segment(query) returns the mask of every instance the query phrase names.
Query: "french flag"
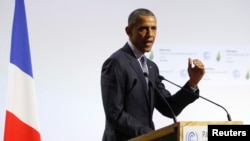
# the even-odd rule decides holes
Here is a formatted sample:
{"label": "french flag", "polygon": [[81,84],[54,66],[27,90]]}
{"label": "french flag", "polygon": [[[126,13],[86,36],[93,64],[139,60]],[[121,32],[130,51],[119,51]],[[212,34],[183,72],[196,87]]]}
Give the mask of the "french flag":
{"label": "french flag", "polygon": [[28,31],[27,26],[25,9],[24,0],[15,0],[15,9],[14,14],[12,34],[11,43],[10,60],[9,69],[8,92],[8,97],[5,121],[4,137],[4,141],[40,141],[41,139],[38,127],[38,118],[36,101],[35,88],[32,69],[31,59],[29,46]]}

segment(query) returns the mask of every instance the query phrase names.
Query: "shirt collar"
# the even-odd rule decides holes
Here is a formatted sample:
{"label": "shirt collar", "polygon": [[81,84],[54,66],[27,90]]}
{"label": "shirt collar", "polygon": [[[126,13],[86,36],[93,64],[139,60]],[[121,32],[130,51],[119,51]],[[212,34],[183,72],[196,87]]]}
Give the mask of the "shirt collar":
{"label": "shirt collar", "polygon": [[144,54],[135,47],[130,40],[128,40],[128,44],[132,50],[137,59],[140,59]]}

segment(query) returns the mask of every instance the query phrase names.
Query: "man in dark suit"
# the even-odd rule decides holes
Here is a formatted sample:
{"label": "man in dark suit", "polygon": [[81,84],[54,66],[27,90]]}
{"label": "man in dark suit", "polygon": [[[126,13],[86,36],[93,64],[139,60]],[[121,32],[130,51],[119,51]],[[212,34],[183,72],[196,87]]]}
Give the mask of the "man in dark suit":
{"label": "man in dark suit", "polygon": [[[129,38],[128,42],[121,48],[111,55],[103,64],[101,74],[101,83],[102,97],[106,120],[105,129],[102,141],[124,141],[155,130],[154,124],[152,119],[154,107],[165,116],[173,118],[173,115],[166,104],[165,99],[171,106],[176,116],[188,105],[196,100],[199,96],[199,90],[197,85],[202,78],[205,72],[204,67],[201,61],[197,59],[193,60],[189,58],[188,63],[188,73],[190,78],[184,86],[185,89],[181,89],[175,94],[171,95],[162,82],[162,77],[159,73],[159,70],[157,66],[153,61],[146,59],[144,53],[151,51],[151,49],[155,40],[157,28],[157,23],[155,15],[150,10],[141,8],[133,11],[129,16],[128,21],[128,25],[126,28],[126,32]],[[146,61],[146,67],[141,61],[141,57]],[[158,94],[158,89],[163,96],[165,100]],[[189,89],[193,94],[188,93],[186,89]]]}

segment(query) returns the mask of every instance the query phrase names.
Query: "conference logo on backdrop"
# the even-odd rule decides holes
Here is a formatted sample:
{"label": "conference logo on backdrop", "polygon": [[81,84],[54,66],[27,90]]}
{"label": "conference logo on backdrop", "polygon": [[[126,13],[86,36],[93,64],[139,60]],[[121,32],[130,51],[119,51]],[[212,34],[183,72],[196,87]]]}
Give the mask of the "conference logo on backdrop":
{"label": "conference logo on backdrop", "polygon": [[185,78],[189,75],[188,74],[186,69],[182,69],[181,68],[180,73],[181,78]]}
{"label": "conference logo on backdrop", "polygon": [[211,56],[211,52],[207,51],[206,50],[203,54],[203,59],[206,60],[210,60]]}
{"label": "conference logo on backdrop", "polygon": [[233,73],[233,77],[236,78],[240,78],[241,75],[240,70],[234,70]]}
{"label": "conference logo on backdrop", "polygon": [[246,73],[246,77],[245,75],[246,80],[249,80],[250,78],[250,73],[249,69]]}
{"label": "conference logo on backdrop", "polygon": [[152,50],[149,54],[148,58],[151,60],[155,59],[154,58],[154,54]]}
{"label": "conference logo on backdrop", "polygon": [[216,56],[216,60],[218,63],[221,59],[221,55],[219,51]]}
{"label": "conference logo on backdrop", "polygon": [[191,131],[186,133],[185,141],[198,141],[198,133],[194,131]]}

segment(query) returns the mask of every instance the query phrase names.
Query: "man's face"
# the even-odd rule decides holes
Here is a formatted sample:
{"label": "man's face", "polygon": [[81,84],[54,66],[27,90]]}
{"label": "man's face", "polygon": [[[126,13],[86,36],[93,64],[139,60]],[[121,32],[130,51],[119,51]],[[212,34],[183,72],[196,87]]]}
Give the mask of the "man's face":
{"label": "man's face", "polygon": [[156,19],[154,16],[140,16],[137,20],[136,25],[131,28],[132,27],[127,27],[126,30],[127,34],[129,37],[131,41],[135,46],[138,49],[142,52],[147,52],[151,51],[151,49],[155,40],[157,28],[157,24]]}

